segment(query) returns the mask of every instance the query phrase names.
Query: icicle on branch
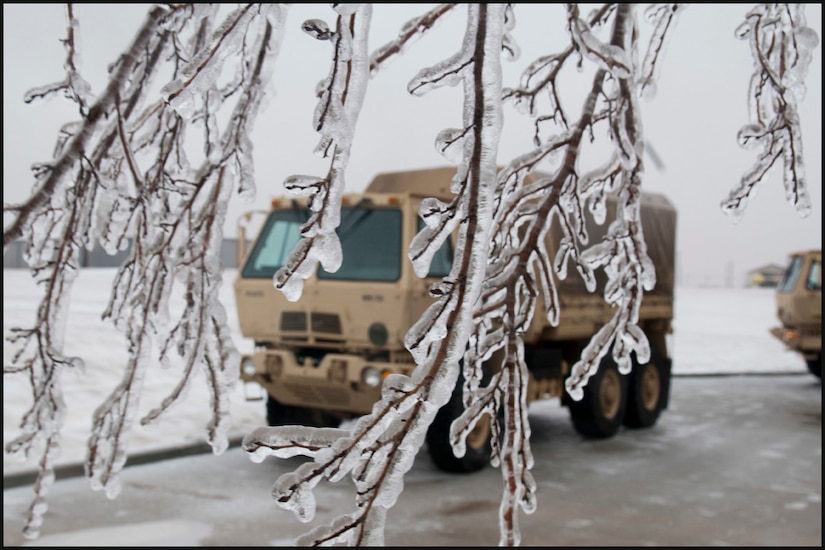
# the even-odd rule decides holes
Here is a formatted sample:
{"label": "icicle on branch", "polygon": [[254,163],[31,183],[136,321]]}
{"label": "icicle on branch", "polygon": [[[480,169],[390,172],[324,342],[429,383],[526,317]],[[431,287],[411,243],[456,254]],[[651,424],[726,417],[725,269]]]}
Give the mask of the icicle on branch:
{"label": "icicle on branch", "polygon": [[[155,342],[165,340],[158,355],[165,365],[175,353],[184,362],[180,381],[163,402],[140,420],[143,424],[154,422],[183,396],[202,365],[211,397],[212,413],[207,428],[207,439],[216,454],[228,448],[227,432],[230,424],[228,391],[238,376],[239,357],[233,345],[223,306],[217,299],[223,272],[219,254],[226,209],[236,179],[253,177],[248,136],[266,87],[260,84],[268,79],[278,44],[273,49],[272,38],[283,24],[283,14],[278,6],[262,9],[246,7],[233,12],[204,45],[208,33],[209,16],[194,27],[190,51],[201,53],[184,66],[180,77],[164,89],[169,103],[154,111],[161,129],[163,121],[169,125],[165,131],[152,130],[152,137],[177,144],[168,153],[162,145],[146,149],[161,151],[162,155],[153,160],[149,173],[158,176],[131,210],[137,231],[131,255],[118,274],[119,291],[104,314],[126,330],[130,353],[124,379],[109,400],[96,411],[86,468],[94,487],[105,489],[111,498],[119,491],[117,476],[124,463],[129,431],[134,422],[140,392]],[[175,164],[171,159],[185,159],[178,139],[172,139],[189,116],[205,119],[204,163],[193,172],[186,163]],[[240,55],[240,80],[229,84],[232,94],[225,95],[215,88],[223,61],[231,55]],[[185,304],[174,326],[166,332],[170,321],[168,302],[177,278],[184,283]],[[221,137],[215,117],[220,106],[217,97],[225,100],[234,95],[238,99]],[[254,192],[251,180],[238,185],[239,192]],[[131,144],[123,142],[125,152]]]}
{"label": "icicle on branch", "polygon": [[[110,253],[132,245],[131,255],[117,275],[105,316],[127,336],[129,355],[122,380],[94,415],[85,470],[94,488],[104,489],[112,499],[120,490],[118,475],[126,461],[130,430],[136,418],[144,378],[160,341],[159,362],[166,364],[175,353],[183,362],[180,382],[160,405],[141,421],[152,422],[179,400],[201,366],[213,399],[205,436],[217,454],[228,447],[229,391],[237,376],[238,360],[223,307],[218,300],[222,268],[219,257],[226,206],[238,178],[246,180],[239,190],[254,193],[251,144],[247,139],[270,76],[284,15],[281,6],[247,6],[230,15],[225,25],[211,34],[211,23],[218,9],[215,5],[178,5],[153,8],[131,47],[116,62],[106,91],[88,111],[81,109],[82,121],[65,126],[57,144],[55,161],[38,169],[37,191],[24,206],[8,208],[18,215],[3,235],[10,240],[20,232],[27,237],[26,259],[36,277],[46,288],[34,330],[13,329],[13,342],[22,346],[8,372],[28,371],[36,400],[23,422],[23,434],[6,449],[31,455],[45,441],[35,499],[25,528],[26,536],[36,539],[46,509],[45,498],[57,455],[63,410],[60,374],[64,366],[82,367],[82,359],[62,357],[62,341],[72,279],[78,274],[80,246],[91,248],[97,240]],[[180,77],[175,98],[192,88],[194,104],[175,104],[184,114],[204,120],[203,147],[205,161],[193,171],[184,152],[186,120],[168,104],[159,101],[142,108],[146,90],[167,58],[179,61]],[[26,97],[39,97],[60,91],[77,101],[88,93],[75,64],[67,61],[65,86],[37,88]],[[171,331],[168,304],[177,277],[185,287],[185,305]],[[215,88],[223,60],[234,54],[241,69],[224,91]],[[222,104],[233,97],[238,100],[222,137],[215,117]],[[70,57],[79,26],[70,9]],[[214,54],[195,56],[198,51]]]}
{"label": "icicle on branch", "polygon": [[[465,128],[443,130],[435,144],[447,159],[461,160],[451,188],[457,196],[449,205],[435,199],[422,202],[420,213],[426,224],[410,246],[410,257],[418,273],[425,273],[433,252],[453,229],[460,228],[453,274],[431,290],[437,301],[407,333],[406,343],[418,366],[411,376],[393,375],[384,384],[381,401],[347,434],[318,429],[277,428],[263,428],[245,438],[244,447],[258,461],[269,455],[285,457],[303,453],[314,460],[279,479],[272,493],[277,501],[307,522],[315,515],[312,489],[323,477],[335,482],[350,473],[357,487],[356,510],[300,537],[299,544],[374,544],[382,542],[383,519],[398,495],[395,486],[409,467],[407,452],[398,454],[408,443],[421,440],[436,411],[445,403],[456,380],[457,357],[464,357],[464,412],[452,425],[451,442],[457,456],[464,455],[466,438],[484,415],[503,420],[493,423],[493,464],[501,466],[504,488],[500,518],[502,545],[519,544],[517,510],[535,511],[535,483],[529,471],[532,466],[526,404],[527,372],[520,335],[532,319],[538,294],[542,294],[546,314],[557,324],[559,312],[553,273],[563,276],[564,262],[571,257],[591,288],[595,285],[592,271],[603,267],[609,275],[604,297],[619,309],[609,327],[577,367],[585,374],[576,379],[575,391],[597,367],[609,344],[625,371],[632,351],[645,361],[647,340],[636,325],[643,287],[649,289],[656,280],[644,247],[638,216],[642,142],[635,96],[640,72],[631,54],[635,51],[635,20],[630,6],[598,12],[590,20],[602,26],[614,15],[611,43],[602,45],[574,7],[567,14],[576,47],[554,58],[561,64],[578,47],[600,67],[578,123],[570,130],[551,137],[501,171],[496,179],[494,169],[477,181],[478,163],[497,140],[500,127],[473,117],[485,110],[476,108],[477,101],[498,105],[500,97],[525,97],[553,87],[554,75],[534,90],[502,91],[500,68],[485,63],[492,57],[518,50],[508,33],[515,21],[509,6],[500,8],[494,25],[489,14],[476,16],[472,7],[463,50],[432,68],[421,71],[408,85],[410,93],[419,94],[447,85],[465,82]],[[616,152],[600,171],[589,174],[580,188],[576,166],[582,139],[599,122],[607,124]],[[596,216],[604,220],[603,203],[606,190],[620,191],[619,213],[604,243],[582,250],[587,240],[582,202],[591,197]],[[555,212],[570,243],[560,261],[549,257],[543,240]],[[542,161],[563,158],[554,174],[525,185],[526,178]],[[495,50],[481,48],[485,29],[501,29]],[[297,182],[310,195],[325,184],[323,179],[307,177]],[[488,377],[489,361],[500,351],[505,352],[493,375]],[[472,313],[466,330],[457,325],[462,309]],[[661,29],[650,49],[661,50],[667,32]],[[609,245],[618,259],[596,252]],[[477,280],[461,276],[472,272],[485,275]],[[310,248],[298,246],[296,252],[308,257]],[[647,85],[652,85],[655,75],[648,66]],[[673,11],[662,11],[662,18],[672,18]],[[389,504],[376,511],[376,502]]]}
{"label": "icicle on branch", "polygon": [[[386,511],[394,505],[403,487],[403,479],[423,441],[427,429],[439,408],[449,399],[457,378],[459,361],[466,347],[473,307],[479,292],[484,272],[492,193],[495,186],[495,152],[501,127],[500,74],[498,54],[501,49],[503,29],[503,5],[468,5],[468,23],[462,50],[448,62],[423,71],[411,83],[408,88],[422,90],[416,83],[427,81],[430,89],[463,82],[465,89],[465,124],[471,131],[456,178],[456,188],[463,191],[456,210],[464,214],[453,271],[456,280],[407,333],[406,344],[418,364],[410,377],[394,374],[387,378],[382,389],[382,399],[374,405],[372,413],[361,418],[351,432],[343,436],[328,431],[304,428],[299,440],[291,427],[263,428],[245,438],[244,448],[259,460],[270,454],[286,457],[298,451],[315,459],[276,481],[273,494],[281,506],[292,510],[306,521],[313,517],[315,506],[311,490],[323,477],[335,482],[349,474],[356,485],[356,511],[339,516],[327,525],[320,526],[298,539],[299,544],[326,544],[346,542],[352,545],[382,544]],[[455,78],[454,66],[462,67],[460,79]]]}
{"label": "icicle on branch", "polygon": [[336,272],[342,261],[340,242],[335,232],[340,222],[340,204],[345,184],[345,171],[348,164],[357,120],[364,98],[369,77],[370,64],[367,43],[372,12],[372,5],[335,4],[336,30],[331,32],[326,23],[320,20],[309,20],[302,25],[304,31],[319,40],[330,41],[333,49],[332,62],[329,75],[322,84],[313,124],[321,139],[314,151],[326,158],[332,157],[326,177],[299,175],[289,176],[284,184],[288,193],[298,197],[307,197],[309,206],[313,213],[301,229],[302,237],[282,268],[274,275],[275,286],[291,301],[299,300],[303,287],[303,281],[312,274],[319,262],[326,271]]}
{"label": "icicle on branch", "polygon": [[[567,11],[574,43],[589,51],[597,67],[591,92],[584,100],[579,121],[569,126],[570,116],[562,114],[562,133],[552,135],[499,172],[489,265],[480,304],[475,312],[475,327],[465,359],[464,413],[453,423],[451,433],[454,450],[461,454],[465,438],[482,412],[503,420],[493,424],[493,463],[501,468],[504,486],[500,516],[501,545],[517,545],[520,541],[517,518],[519,508],[529,514],[535,510],[535,483],[529,470],[533,467],[526,397],[529,376],[524,358],[523,334],[529,326],[539,302],[552,325],[559,323],[559,306],[554,276],[564,277],[566,260],[571,257],[590,288],[594,288],[593,270],[604,268],[609,278],[604,298],[617,309],[611,331],[601,335],[574,366],[569,392],[576,394],[595,370],[613,342],[613,356],[621,360],[626,371],[633,350],[646,362],[646,338],[636,325],[642,288],[652,288],[654,276],[643,242],[637,208],[641,167],[641,134],[635,99],[639,69],[630,54],[636,50],[633,9],[623,4],[614,10],[610,45],[601,45],[574,7]],[[582,201],[605,194],[607,186],[620,188],[619,211],[604,244],[599,243],[581,251],[587,242]],[[576,168],[584,136],[599,122],[608,124],[616,154],[600,171],[580,179]],[[555,76],[570,56],[571,49],[541,59],[552,59],[552,69],[538,86],[532,82],[538,65],[531,65],[523,77],[524,88],[505,91],[505,97],[519,103],[542,91],[550,98],[550,111],[561,110],[554,88]],[[559,219],[569,246],[558,251],[563,260],[554,262],[545,249],[546,234],[554,218]],[[601,10],[589,19],[594,23],[607,24],[611,11]],[[600,256],[594,251],[611,244],[618,255]],[[538,119],[543,118],[534,101],[526,111]],[[556,167],[548,175],[537,170],[542,162]],[[485,387],[485,370],[493,367],[496,373]],[[659,46],[665,38],[661,33],[657,38]],[[597,208],[597,220],[605,215]]]}
{"label": "icicle on branch", "polygon": [[[65,409],[62,394],[62,370],[68,366],[83,370],[82,358],[68,358],[63,355],[63,338],[73,279],[78,276],[80,248],[91,242],[95,220],[93,206],[105,192],[99,187],[97,150],[90,145],[102,135],[107,147],[114,143],[116,133],[105,120],[120,96],[125,96],[129,73],[141,70],[142,51],[152,51],[158,38],[154,30],[175,14],[174,10],[152,9],[127,53],[120,58],[108,87],[97,102],[89,109],[84,107],[89,91],[74,62],[74,49],[79,27],[72,10],[68,9],[69,35],[65,43],[69,52],[66,80],[59,84],[30,91],[25,98],[45,97],[62,90],[67,97],[79,102],[83,122],[65,126],[57,144],[54,161],[37,167],[35,191],[24,205],[4,209],[15,212],[15,218],[10,226],[4,229],[4,249],[12,239],[22,236],[26,239],[26,260],[36,281],[45,287],[33,329],[13,329],[9,341],[19,347],[11,371],[26,370],[35,397],[21,424],[22,434],[7,445],[7,452],[19,452],[28,457],[41,451],[40,465],[34,499],[24,529],[25,537],[36,538],[47,510],[46,495],[54,477],[54,462],[59,454],[59,441]],[[84,151],[93,151],[91,158],[85,155]]]}
{"label": "icicle on branch", "polygon": [[802,218],[811,213],[811,202],[807,187],[802,149],[801,127],[797,105],[805,96],[804,81],[808,73],[813,50],[819,43],[818,35],[806,24],[803,4],[759,4],[747,13],[746,19],[736,31],[736,36],[749,42],[754,61],[754,72],[751,79],[748,97],[751,122],[739,129],[738,140],[741,147],[758,151],[756,160],[721,204],[721,209],[737,222],[744,216],[745,207],[775,165],[780,167],[787,202],[794,207]]}

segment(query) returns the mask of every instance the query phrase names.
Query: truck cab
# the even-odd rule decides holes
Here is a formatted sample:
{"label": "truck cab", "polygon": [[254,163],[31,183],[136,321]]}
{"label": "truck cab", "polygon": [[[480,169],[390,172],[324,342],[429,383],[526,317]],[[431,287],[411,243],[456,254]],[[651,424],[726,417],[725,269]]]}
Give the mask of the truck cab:
{"label": "truck cab", "polygon": [[409,374],[415,365],[403,342],[407,330],[433,302],[428,288],[449,274],[452,264],[452,243],[447,241],[433,259],[426,278],[417,277],[407,256],[407,245],[421,228],[417,209],[424,197],[447,197],[450,176],[441,177],[429,178],[430,185],[412,185],[390,174],[375,179],[365,193],[343,196],[338,234],[342,247],[343,265],[333,274],[320,267],[306,282],[300,301],[290,302],[273,285],[273,277],[300,238],[299,230],[311,213],[304,200],[274,199],[271,209],[240,268],[234,286],[242,335],[255,341],[255,354],[242,357],[242,379],[261,384],[268,392],[267,418],[271,426],[286,423],[327,426],[370,412],[373,404],[379,399],[382,379],[394,372]]}
{"label": "truck cab", "polygon": [[[267,420],[270,425],[336,426],[342,421],[367,414],[381,397],[382,381],[392,373],[411,374],[416,364],[404,344],[406,333],[434,301],[429,289],[449,275],[453,262],[454,241],[447,239],[432,259],[427,276],[418,278],[407,255],[409,245],[424,225],[418,211],[423,200],[433,197],[449,203],[454,166],[378,174],[362,193],[343,195],[337,234],[342,246],[343,264],[333,274],[320,267],[305,281],[301,298],[292,303],[272,282],[300,238],[300,227],[310,218],[310,208],[303,199],[275,198],[249,249],[239,224],[239,268],[234,287],[241,333],[254,342],[254,352],[241,357],[241,380],[261,386],[267,394]],[[672,331],[676,212],[672,205],[663,195],[642,194],[641,215],[648,251],[657,271],[657,286],[646,294],[639,313],[639,325],[650,340],[652,359],[642,366],[635,361],[631,374],[620,374],[609,357],[585,387],[582,401],[569,400],[563,384],[591,337],[614,315],[602,296],[605,276],[598,277],[596,293],[587,290],[584,283],[573,276],[558,282],[562,322],[552,327],[546,316],[536,315],[524,335],[524,357],[529,373],[527,401],[557,398],[569,409],[574,428],[586,438],[611,438],[621,427],[646,428],[654,425],[668,403],[672,362],[665,337]],[[466,472],[478,470],[490,461],[490,418],[478,422],[463,457],[454,457],[449,440],[450,424],[464,410],[459,384],[449,402],[437,413],[427,433],[427,448],[435,464],[445,471]],[[592,237],[599,240],[614,216],[615,198],[607,197],[609,216],[603,225],[588,227]],[[546,251],[553,257],[562,231],[555,225],[547,233]]]}
{"label": "truck cab", "polygon": [[822,300],[821,293],[821,249],[799,251],[791,254],[786,270],[776,290],[776,312],[780,325],[771,328],[770,332],[790,349],[800,354],[805,359],[809,372],[821,380],[821,342],[822,338],[821,319]]}

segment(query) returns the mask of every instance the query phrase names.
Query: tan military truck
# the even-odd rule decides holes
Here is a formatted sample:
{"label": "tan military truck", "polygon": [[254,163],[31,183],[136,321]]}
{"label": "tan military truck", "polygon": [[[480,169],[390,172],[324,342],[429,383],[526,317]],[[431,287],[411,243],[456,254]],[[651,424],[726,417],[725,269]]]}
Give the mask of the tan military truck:
{"label": "tan military truck", "polygon": [[[410,373],[415,364],[403,344],[405,333],[433,301],[428,292],[431,285],[450,273],[453,245],[449,240],[433,258],[427,278],[417,278],[406,255],[408,245],[423,224],[418,215],[419,204],[425,197],[451,198],[449,187],[454,167],[378,174],[362,194],[344,195],[339,230],[344,262],[335,274],[319,268],[314,276],[306,280],[301,299],[290,303],[273,285],[273,276],[299,239],[299,227],[309,218],[305,202],[276,198],[248,252],[243,228],[250,218],[242,215],[239,225],[239,269],[234,285],[241,333],[255,342],[255,353],[242,357],[242,380],[264,387],[269,425],[297,424],[329,427],[369,412],[379,396],[382,379],[393,372]],[[639,323],[651,342],[652,358],[645,366],[634,362],[632,373],[622,376],[609,358],[587,384],[582,401],[571,400],[564,389],[564,380],[593,334],[611,318],[612,311],[603,298],[603,279],[594,293],[589,293],[576,273],[559,282],[560,322],[555,328],[538,314],[525,336],[525,358],[530,371],[529,400],[560,398],[579,434],[600,439],[613,436],[622,425],[632,428],[652,427],[668,404],[672,365],[667,344],[673,313],[676,210],[663,195],[644,194],[641,217],[649,254],[656,267],[657,285],[644,296]],[[463,410],[457,387],[452,400],[440,410],[427,435],[428,451],[438,467],[448,471],[475,471],[489,462],[489,423],[471,435],[464,458],[454,458],[448,441],[449,423]],[[591,243],[602,238],[611,220],[609,216],[602,226],[590,225]],[[552,258],[561,235],[557,228],[548,232],[548,251]]]}
{"label": "tan military truck", "polygon": [[790,260],[776,291],[776,310],[781,326],[771,327],[770,332],[790,349],[802,355],[810,372],[821,380],[821,342],[822,338],[821,315],[822,304],[821,289],[821,249],[796,252],[790,255]]}

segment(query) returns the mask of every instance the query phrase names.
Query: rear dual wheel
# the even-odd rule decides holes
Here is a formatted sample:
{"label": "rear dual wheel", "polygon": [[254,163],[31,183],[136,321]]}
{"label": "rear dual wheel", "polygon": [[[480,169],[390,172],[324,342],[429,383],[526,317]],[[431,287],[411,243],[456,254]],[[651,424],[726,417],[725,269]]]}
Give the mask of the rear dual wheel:
{"label": "rear dual wheel", "polygon": [[821,379],[821,353],[817,358],[806,361],[809,372],[815,376]]}
{"label": "rear dual wheel", "polygon": [[651,347],[651,358],[646,364],[639,364],[634,353],[632,357],[633,369],[630,375],[628,390],[628,404],[623,424],[629,428],[647,428],[653,426],[657,421],[666,405],[669,385],[669,371],[664,359],[656,348]]}
{"label": "rear dual wheel", "polygon": [[600,439],[609,438],[616,434],[622,424],[627,406],[628,386],[627,377],[620,374],[614,360],[610,357],[605,357],[596,373],[592,375],[583,389],[583,397],[579,402],[571,399],[568,405],[572,423],[577,432],[586,437]]}
{"label": "rear dual wheel", "polygon": [[604,358],[598,372],[592,376],[584,388],[584,396],[580,402],[570,400],[569,407],[572,421],[576,430],[585,437],[602,439],[614,436],[622,425],[632,429],[652,427],[657,421],[668,400],[670,375],[667,363],[655,348],[651,348],[651,359],[645,364],[639,364],[634,353],[632,357],[633,369],[629,375],[622,375],[613,359],[609,356]]}
{"label": "rear dual wheel", "polygon": [[489,414],[482,415],[466,439],[464,457],[455,457],[450,440],[450,429],[452,422],[462,414],[464,410],[462,399],[463,376],[460,376],[449,402],[440,409],[428,430],[426,437],[428,451],[432,460],[437,467],[443,471],[453,473],[469,473],[481,470],[489,463],[492,452],[491,440],[492,432]]}

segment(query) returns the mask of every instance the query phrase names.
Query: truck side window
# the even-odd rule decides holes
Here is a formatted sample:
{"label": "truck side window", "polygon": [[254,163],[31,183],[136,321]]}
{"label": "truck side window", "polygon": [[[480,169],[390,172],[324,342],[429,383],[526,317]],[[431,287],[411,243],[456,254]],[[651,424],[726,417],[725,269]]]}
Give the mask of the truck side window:
{"label": "truck side window", "polygon": [[307,213],[302,211],[289,210],[273,212],[268,218],[261,232],[262,237],[257,240],[242,271],[242,276],[249,278],[271,278],[277,270],[284,265],[288,256],[300,238],[300,228],[307,218]]}
{"label": "truck side window", "polygon": [[259,269],[263,267],[274,267],[278,268],[284,265],[287,254],[292,250],[299,240],[299,223],[281,220],[276,220],[273,225],[267,237],[263,248],[260,254],[256,257],[255,268]]}
{"label": "truck side window", "polygon": [[343,259],[340,268],[334,273],[328,272],[319,266],[317,273],[318,279],[334,280],[390,282],[399,280],[401,275],[402,239],[402,212],[397,208],[341,208],[341,223],[338,230],[338,234],[341,244]]}
{"label": "truck side window", "polygon": [[806,290],[821,290],[821,266],[820,261],[813,261],[809,270],[808,275],[806,282]]}
{"label": "truck side window", "polygon": [[795,286],[800,274],[802,268],[803,260],[802,256],[794,256],[792,259],[783,276],[783,278],[779,285],[778,290],[780,292],[791,292]]}
{"label": "truck side window", "polygon": [[[453,259],[452,239],[446,239],[438,251],[434,254],[427,277],[430,278],[442,278],[448,276],[452,267]],[[425,226],[424,222],[419,218],[417,227],[419,232]]]}

